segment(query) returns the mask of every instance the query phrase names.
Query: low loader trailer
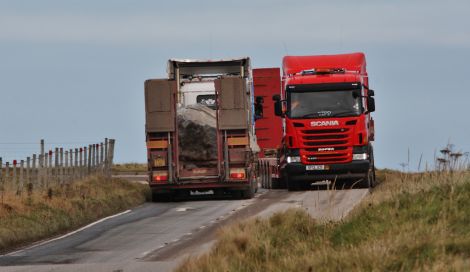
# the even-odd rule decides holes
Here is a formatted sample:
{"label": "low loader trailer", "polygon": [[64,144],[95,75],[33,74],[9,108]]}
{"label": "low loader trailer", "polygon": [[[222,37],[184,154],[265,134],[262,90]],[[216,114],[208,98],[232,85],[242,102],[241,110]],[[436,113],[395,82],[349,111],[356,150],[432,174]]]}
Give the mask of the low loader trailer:
{"label": "low loader trailer", "polygon": [[[162,79],[150,79],[145,81],[145,98],[146,120],[145,130],[147,149],[149,182],[154,200],[169,199],[179,195],[187,195],[191,192],[211,192],[215,194],[230,194],[243,198],[252,198],[257,189],[257,157],[258,149],[255,138],[254,115],[254,100],[250,59],[246,57],[232,59],[206,60],[169,59],[167,68],[168,78]],[[201,157],[191,150],[196,147],[201,147]]]}

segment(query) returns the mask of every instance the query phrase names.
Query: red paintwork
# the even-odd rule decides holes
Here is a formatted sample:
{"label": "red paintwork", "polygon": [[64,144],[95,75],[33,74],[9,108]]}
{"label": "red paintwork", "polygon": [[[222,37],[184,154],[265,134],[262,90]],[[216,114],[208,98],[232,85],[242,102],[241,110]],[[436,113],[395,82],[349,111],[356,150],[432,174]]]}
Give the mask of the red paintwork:
{"label": "red paintwork", "polygon": [[[352,161],[352,152],[353,146],[366,145],[372,140],[373,128],[373,121],[369,114],[363,114],[357,117],[314,118],[304,119],[289,119],[286,115],[285,122],[285,144],[289,148],[299,148],[302,163],[307,164],[322,164],[347,163]],[[285,90],[287,85],[331,83],[348,82],[360,82],[368,87],[368,80],[365,57],[363,53],[354,53],[350,54],[313,56],[286,56],[283,60],[283,87],[282,94],[285,99]],[[346,72],[342,74],[300,75],[301,71],[317,68],[345,68]],[[339,120],[339,126],[332,126],[312,127],[311,122],[316,120],[320,121]],[[335,147],[335,151],[319,151],[314,149],[326,147]],[[343,137],[340,139],[328,139],[328,136],[339,137]],[[312,137],[314,134],[316,138],[324,138],[314,140],[307,137]],[[355,120],[355,124],[346,125],[346,122],[351,122]],[[308,157],[317,157],[312,161],[308,161]],[[367,89],[364,89],[364,95],[367,95]],[[295,122],[297,126],[293,126]]]}
{"label": "red paintwork", "polygon": [[274,115],[274,103],[272,99],[273,94],[281,94],[281,85],[280,68],[259,68],[253,70],[254,97],[260,96],[264,98],[263,109],[263,118],[257,120],[255,123],[257,142],[261,150],[259,157],[264,157],[264,149],[277,149],[281,146],[282,132],[282,119],[279,117]]}

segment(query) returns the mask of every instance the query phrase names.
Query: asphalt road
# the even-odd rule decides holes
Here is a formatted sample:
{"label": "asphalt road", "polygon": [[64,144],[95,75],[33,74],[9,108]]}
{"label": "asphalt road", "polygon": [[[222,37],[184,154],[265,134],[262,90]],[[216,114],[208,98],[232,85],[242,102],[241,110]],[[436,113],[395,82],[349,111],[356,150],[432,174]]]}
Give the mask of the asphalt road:
{"label": "asphalt road", "polygon": [[96,223],[64,237],[58,237],[21,250],[0,256],[0,271],[137,271],[171,271],[187,256],[205,252],[214,243],[216,228],[253,216],[268,216],[275,212],[292,207],[304,208],[314,217],[320,220],[339,220],[368,194],[367,190],[317,190],[298,192],[289,192],[282,190],[262,191],[252,200],[213,200],[206,198],[202,200],[166,203],[147,203],[134,209]]}

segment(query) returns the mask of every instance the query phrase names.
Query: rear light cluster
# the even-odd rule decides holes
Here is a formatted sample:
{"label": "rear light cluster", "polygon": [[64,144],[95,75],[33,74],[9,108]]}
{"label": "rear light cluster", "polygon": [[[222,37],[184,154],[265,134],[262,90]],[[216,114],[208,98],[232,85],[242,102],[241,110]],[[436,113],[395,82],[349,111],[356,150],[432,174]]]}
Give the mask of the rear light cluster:
{"label": "rear light cluster", "polygon": [[246,174],[245,169],[241,168],[234,168],[230,169],[230,178],[233,179],[237,179],[241,180],[246,178]]}
{"label": "rear light cluster", "polygon": [[153,172],[153,181],[156,182],[164,182],[168,181],[168,171],[155,171],[157,172]]}

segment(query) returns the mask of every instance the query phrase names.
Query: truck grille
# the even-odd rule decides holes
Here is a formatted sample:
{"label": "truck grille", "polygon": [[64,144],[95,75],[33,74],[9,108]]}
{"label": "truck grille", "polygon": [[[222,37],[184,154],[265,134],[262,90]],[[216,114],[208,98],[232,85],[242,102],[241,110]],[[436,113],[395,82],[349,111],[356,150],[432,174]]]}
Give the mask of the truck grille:
{"label": "truck grille", "polygon": [[301,147],[300,153],[302,157],[302,162],[306,164],[321,164],[344,163],[350,162],[352,159],[352,148],[351,137],[353,131],[349,128],[337,128],[333,129],[300,129]]}

